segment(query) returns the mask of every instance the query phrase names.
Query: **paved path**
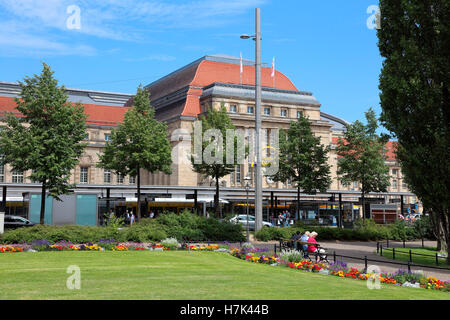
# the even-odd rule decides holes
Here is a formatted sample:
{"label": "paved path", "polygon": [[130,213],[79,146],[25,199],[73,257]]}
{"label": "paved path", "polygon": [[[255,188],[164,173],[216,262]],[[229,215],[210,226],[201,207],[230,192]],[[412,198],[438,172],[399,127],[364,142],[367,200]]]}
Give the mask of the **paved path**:
{"label": "paved path", "polygon": [[[328,259],[331,263],[333,260],[333,252],[335,251],[336,255],[340,255],[352,257],[358,257],[363,258],[367,256],[368,260],[377,260],[377,262],[368,262],[368,265],[376,265],[380,268],[382,272],[395,272],[399,269],[407,270],[407,261],[395,261],[381,256],[376,253],[377,246],[377,242],[361,242],[339,241],[324,241],[318,243],[322,244],[329,254]],[[421,270],[427,276],[434,276],[443,281],[450,281],[450,270],[435,269],[418,267],[411,267],[412,272]],[[357,268],[361,270],[364,269],[364,261],[347,258],[343,258],[343,261],[347,263],[348,266]],[[274,245],[280,242],[274,241],[268,242],[252,242],[257,248],[268,248],[273,251]],[[420,240],[419,242],[408,242],[406,247],[421,247],[422,244]],[[426,241],[424,246],[433,247],[437,246],[435,241]],[[390,247],[403,248],[402,243],[390,243]],[[398,262],[406,265],[395,265],[386,262]]]}

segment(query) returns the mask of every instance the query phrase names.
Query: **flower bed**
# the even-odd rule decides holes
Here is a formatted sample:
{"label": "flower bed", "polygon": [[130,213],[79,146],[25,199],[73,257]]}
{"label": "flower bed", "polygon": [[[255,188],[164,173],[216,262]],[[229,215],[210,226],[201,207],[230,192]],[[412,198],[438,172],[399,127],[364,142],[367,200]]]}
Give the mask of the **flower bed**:
{"label": "flower bed", "polygon": [[279,259],[277,255],[258,255],[261,253],[267,251],[267,250],[245,249],[239,249],[235,248],[230,251],[230,254],[238,258],[255,263],[271,264],[275,264],[279,262]]}
{"label": "flower bed", "polygon": [[19,246],[5,245],[7,246],[0,246],[0,253],[6,253],[23,252],[24,250],[24,248]]}
{"label": "flower bed", "polygon": [[308,271],[313,272],[318,272],[321,270],[327,269],[325,268],[327,267],[325,264],[321,263],[315,263],[311,261],[307,260],[303,260],[303,261],[297,263],[293,263],[291,262],[287,263],[288,267],[291,268]]}
{"label": "flower bed", "polygon": [[439,280],[434,277],[426,277],[422,275],[400,270],[395,273],[383,273],[379,274],[369,273],[365,273],[355,268],[349,268],[344,262],[338,261],[329,265],[322,263],[317,263],[308,260],[304,260],[297,262],[291,262],[281,259],[276,256],[268,257],[258,254],[257,250],[243,249],[231,249],[230,254],[235,257],[255,263],[275,264],[293,269],[326,274],[343,278],[349,278],[364,281],[373,281],[378,280],[384,284],[391,284],[399,286],[406,286],[418,288],[424,288],[430,290],[440,290],[446,292],[450,292],[450,282],[446,282]]}

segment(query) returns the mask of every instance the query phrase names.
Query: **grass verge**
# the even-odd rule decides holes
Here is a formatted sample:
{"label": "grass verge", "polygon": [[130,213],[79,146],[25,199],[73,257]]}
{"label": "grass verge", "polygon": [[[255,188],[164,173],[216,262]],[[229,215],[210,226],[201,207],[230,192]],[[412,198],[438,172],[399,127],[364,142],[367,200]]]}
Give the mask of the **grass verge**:
{"label": "grass verge", "polygon": [[[384,284],[380,290],[369,290],[365,281],[360,281],[304,272],[287,268],[250,263],[236,258],[226,253],[202,252],[148,252],[131,251],[129,252],[45,252],[4,254],[0,255],[0,299],[108,299],[217,300],[313,300],[319,299],[332,300],[403,300],[416,299],[431,300],[450,299],[449,293],[399,287]],[[66,283],[69,276],[66,269],[73,264],[81,269],[81,290],[67,290]]]}

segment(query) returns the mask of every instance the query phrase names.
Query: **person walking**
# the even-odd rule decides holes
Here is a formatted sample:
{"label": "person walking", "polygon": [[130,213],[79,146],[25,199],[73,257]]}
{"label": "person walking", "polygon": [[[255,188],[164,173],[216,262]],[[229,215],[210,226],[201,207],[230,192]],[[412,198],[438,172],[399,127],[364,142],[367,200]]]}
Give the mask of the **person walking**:
{"label": "person walking", "polygon": [[125,221],[126,224],[130,224],[130,216],[131,218],[129,211],[130,210],[126,210]]}
{"label": "person walking", "polygon": [[285,223],[285,227],[288,226],[289,226],[290,220],[290,212],[288,211],[286,211]]}
{"label": "person walking", "polygon": [[133,212],[131,212],[130,219],[130,226],[132,226],[134,224],[135,220],[135,216]]}
{"label": "person walking", "polygon": [[281,228],[283,224],[283,216],[281,212],[280,213],[278,217],[278,224]]}

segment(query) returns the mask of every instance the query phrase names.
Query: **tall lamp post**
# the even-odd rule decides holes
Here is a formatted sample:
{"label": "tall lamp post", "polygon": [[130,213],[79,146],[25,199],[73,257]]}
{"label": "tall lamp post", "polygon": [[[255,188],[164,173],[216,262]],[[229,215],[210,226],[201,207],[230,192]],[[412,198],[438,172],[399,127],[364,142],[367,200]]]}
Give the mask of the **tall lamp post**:
{"label": "tall lamp post", "polygon": [[260,144],[261,116],[261,91],[262,93],[261,84],[261,29],[260,8],[256,8],[256,14],[255,19],[256,31],[254,36],[242,35],[240,39],[247,39],[252,38],[255,42],[255,141],[256,160],[255,163],[255,231],[259,231],[262,227],[262,171],[261,173],[262,165],[262,152]]}
{"label": "tall lamp post", "polygon": [[246,231],[247,243],[250,242],[249,231],[249,181],[252,179],[248,176],[247,175],[244,179],[246,183],[245,186],[247,198],[246,209],[246,216],[247,214],[246,221]]}

